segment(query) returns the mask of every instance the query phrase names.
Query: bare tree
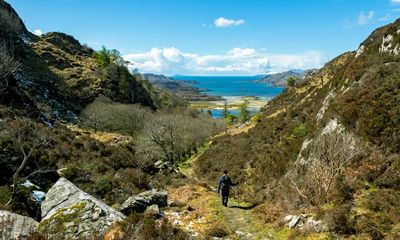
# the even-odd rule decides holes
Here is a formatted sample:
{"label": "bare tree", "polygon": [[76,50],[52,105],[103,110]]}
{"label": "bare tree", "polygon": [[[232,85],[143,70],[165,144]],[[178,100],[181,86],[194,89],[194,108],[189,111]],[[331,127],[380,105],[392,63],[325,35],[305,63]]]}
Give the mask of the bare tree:
{"label": "bare tree", "polygon": [[97,130],[110,131],[115,131],[129,134],[134,135],[138,132],[144,128],[145,121],[150,118],[149,115],[151,114],[149,110],[143,107],[138,104],[126,104],[116,103],[105,97],[98,97],[93,103],[89,105],[83,110],[82,115],[85,120],[84,124],[94,129],[95,133]]}
{"label": "bare tree", "polygon": [[93,103],[89,105],[83,110],[82,115],[84,119],[85,119],[84,124],[93,129],[95,133],[101,128],[102,124],[105,120],[106,113],[105,108],[105,103],[102,102],[96,99]]}
{"label": "bare tree", "polygon": [[223,124],[223,120],[215,120],[206,115],[200,114],[192,116],[189,114],[183,114],[159,113],[154,115],[151,120],[147,121],[146,129],[144,135],[148,137],[150,142],[156,147],[152,149],[158,149],[162,154],[164,159],[168,161],[175,162],[184,160],[197,150],[197,147],[204,143],[206,139],[210,137],[214,134],[224,129],[225,125]]}
{"label": "bare tree", "polygon": [[50,141],[48,135],[44,129],[44,127],[41,127],[37,124],[27,119],[23,119],[19,121],[14,121],[12,125],[10,123],[6,129],[1,132],[1,137],[13,140],[14,143],[22,156],[22,160],[17,168],[13,174],[12,179],[12,183],[11,187],[12,191],[12,195],[10,199],[7,204],[8,205],[12,202],[16,195],[17,194],[18,186],[20,183],[38,174],[56,171],[53,169],[49,169],[41,168],[33,170],[30,173],[23,177],[21,175],[22,171],[24,170],[32,156],[35,151],[43,151],[48,145]]}
{"label": "bare tree", "polygon": [[331,191],[335,180],[353,160],[362,155],[365,151],[359,142],[351,133],[343,132],[331,132],[333,133],[322,134],[309,144],[304,157],[305,161],[301,164],[298,163],[293,171],[287,175],[292,189],[302,198],[312,203],[317,203],[326,202]]}
{"label": "bare tree", "polygon": [[151,123],[147,125],[147,134],[145,134],[149,136],[151,142],[159,148],[163,153],[165,160],[173,162],[180,159],[184,151],[183,144],[182,127],[183,129],[184,125],[178,117],[170,115],[160,115],[155,117]]}
{"label": "bare tree", "polygon": [[7,51],[5,47],[6,46],[0,46],[0,93],[4,92],[8,87],[8,78],[20,69],[21,65],[21,64],[12,57]]}

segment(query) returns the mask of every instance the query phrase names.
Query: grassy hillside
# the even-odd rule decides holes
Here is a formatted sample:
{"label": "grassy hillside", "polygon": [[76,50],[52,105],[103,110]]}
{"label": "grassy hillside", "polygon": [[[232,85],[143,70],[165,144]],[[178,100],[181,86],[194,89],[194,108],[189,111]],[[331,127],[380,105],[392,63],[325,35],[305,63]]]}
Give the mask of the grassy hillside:
{"label": "grassy hillside", "polygon": [[[5,209],[35,218],[40,221],[40,203],[32,197],[32,190],[39,190],[45,192],[62,176],[66,177],[81,189],[111,205],[120,204],[131,196],[153,188],[163,189],[168,185],[181,182],[182,175],[175,171],[177,165],[190,156],[209,137],[224,129],[224,123],[188,108],[186,101],[178,96],[156,89],[147,82],[143,82],[140,75],[131,73],[118,51],[104,49],[97,51],[81,44],[73,37],[63,33],[48,33],[42,36],[35,36],[28,32],[17,14],[8,3],[0,1],[0,155],[0,209]],[[156,168],[155,163],[162,161],[163,167]],[[29,187],[23,185],[35,184]]]}
{"label": "grassy hillside", "polygon": [[100,62],[94,50],[81,44],[73,37],[63,33],[48,33],[42,36],[35,36],[27,31],[23,23],[11,6],[2,0],[0,7],[1,12],[0,51],[2,58],[2,62],[12,62],[19,68],[9,70],[14,74],[2,75],[1,87],[2,95],[0,99],[1,104],[22,109],[29,107],[31,112],[41,112],[52,118],[62,118],[71,120],[99,95],[103,95],[117,102],[126,103],[139,103],[155,110],[154,102],[148,90],[142,85],[140,76],[135,76],[131,74],[121,59],[114,59],[105,65]]}
{"label": "grassy hillside", "polygon": [[[223,136],[214,140],[213,146],[200,157],[196,166],[196,173],[210,183],[214,182],[224,169],[228,169],[233,177],[242,183],[238,191],[238,197],[249,201],[262,202],[274,202],[280,205],[283,213],[312,213],[327,222],[331,231],[342,236],[354,235],[360,237],[383,238],[394,239],[399,236],[400,196],[399,188],[400,172],[399,164],[400,88],[399,70],[400,19],[394,23],[377,30],[361,44],[358,51],[346,53],[329,62],[320,70],[307,75],[304,80],[293,87],[288,88],[264,108],[262,121],[247,133],[234,136]],[[263,211],[267,216],[270,208],[266,207]]]}

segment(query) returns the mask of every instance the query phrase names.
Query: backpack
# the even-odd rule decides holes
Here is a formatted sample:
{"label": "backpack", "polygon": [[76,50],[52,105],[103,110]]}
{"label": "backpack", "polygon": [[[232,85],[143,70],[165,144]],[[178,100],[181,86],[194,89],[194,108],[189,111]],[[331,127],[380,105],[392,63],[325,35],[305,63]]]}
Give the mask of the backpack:
{"label": "backpack", "polygon": [[229,191],[230,187],[229,182],[229,177],[225,175],[226,176],[223,176],[221,177],[220,188],[222,192],[226,192]]}

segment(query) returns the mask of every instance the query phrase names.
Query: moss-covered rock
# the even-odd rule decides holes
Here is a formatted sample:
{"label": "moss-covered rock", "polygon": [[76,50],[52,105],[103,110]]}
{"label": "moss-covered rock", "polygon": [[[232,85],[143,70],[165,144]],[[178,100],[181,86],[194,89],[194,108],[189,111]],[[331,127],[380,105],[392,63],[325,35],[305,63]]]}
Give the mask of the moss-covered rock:
{"label": "moss-covered rock", "polygon": [[78,188],[66,179],[62,177],[48,192],[46,195],[46,199],[42,205],[42,216],[43,218],[39,225],[40,232],[47,234],[55,238],[60,236],[72,238],[82,238],[97,235],[102,235],[107,232],[114,223],[122,221],[125,217],[123,214],[118,212],[101,201],[96,199]]}

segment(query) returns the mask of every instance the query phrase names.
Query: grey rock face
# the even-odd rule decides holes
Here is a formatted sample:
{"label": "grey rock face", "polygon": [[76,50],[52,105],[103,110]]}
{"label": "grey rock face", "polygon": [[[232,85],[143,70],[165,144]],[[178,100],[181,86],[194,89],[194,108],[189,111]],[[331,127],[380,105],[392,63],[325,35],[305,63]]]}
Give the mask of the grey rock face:
{"label": "grey rock face", "polygon": [[168,196],[166,192],[159,192],[152,190],[151,191],[147,191],[139,194],[140,195],[133,196],[129,198],[123,203],[119,209],[120,211],[126,215],[128,215],[134,212],[142,213],[143,212],[150,206],[155,204],[159,207],[165,207],[169,204],[167,202]]}
{"label": "grey rock face", "polygon": [[27,239],[32,233],[37,232],[38,224],[40,224],[31,218],[23,216],[6,211],[0,210],[0,239],[14,240],[15,239]]}
{"label": "grey rock face", "polygon": [[111,225],[122,220],[126,217],[123,214],[108,206],[103,202],[89,195],[64,178],[60,178],[57,182],[48,192],[45,200],[42,204],[42,220],[39,226],[39,230],[49,234],[53,237],[62,236],[73,238],[93,236],[93,234],[97,234],[102,235],[110,229]]}

